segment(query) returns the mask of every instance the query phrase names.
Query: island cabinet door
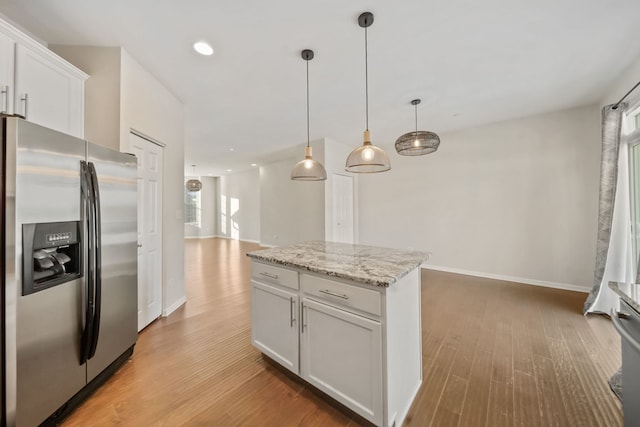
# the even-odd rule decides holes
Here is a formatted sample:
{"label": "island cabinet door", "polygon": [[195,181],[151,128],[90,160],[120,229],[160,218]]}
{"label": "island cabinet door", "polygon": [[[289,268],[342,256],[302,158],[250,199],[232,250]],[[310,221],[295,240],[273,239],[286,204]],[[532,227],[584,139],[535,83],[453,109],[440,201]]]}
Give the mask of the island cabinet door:
{"label": "island cabinet door", "polygon": [[304,297],[302,305],[301,320],[301,375],[304,379],[376,425],[382,425],[383,415],[382,361],[381,323],[377,322],[329,305],[324,304]]}
{"label": "island cabinet door", "polygon": [[299,374],[299,340],[297,314],[298,316],[298,295],[282,289],[252,280],[251,297],[252,301],[251,312],[252,344],[262,352],[294,373]]}

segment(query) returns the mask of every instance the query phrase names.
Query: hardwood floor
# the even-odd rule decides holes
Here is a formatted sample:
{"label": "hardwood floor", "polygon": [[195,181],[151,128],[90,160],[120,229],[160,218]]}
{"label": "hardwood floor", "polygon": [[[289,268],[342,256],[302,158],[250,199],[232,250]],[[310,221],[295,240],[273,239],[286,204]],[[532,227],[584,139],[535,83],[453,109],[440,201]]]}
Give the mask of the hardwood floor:
{"label": "hardwood floor", "polygon": [[[584,318],[580,312],[586,294],[423,270],[422,277],[423,366],[424,382],[405,422],[405,426],[622,426],[621,406],[605,382],[620,365],[620,341],[609,320],[598,316]],[[278,367],[250,345],[249,259],[243,254],[259,247],[255,244],[219,239],[185,241],[187,303],[167,318],[158,319],[140,334],[132,359],[65,421],[64,426],[351,426],[366,425],[363,420]]]}

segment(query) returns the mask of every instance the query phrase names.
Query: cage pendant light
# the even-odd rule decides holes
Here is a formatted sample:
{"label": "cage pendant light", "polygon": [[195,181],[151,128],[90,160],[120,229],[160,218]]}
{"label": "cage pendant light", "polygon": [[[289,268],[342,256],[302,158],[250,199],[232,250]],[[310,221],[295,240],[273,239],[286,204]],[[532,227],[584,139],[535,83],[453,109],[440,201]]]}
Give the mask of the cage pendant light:
{"label": "cage pendant light", "polygon": [[[200,191],[202,187],[202,183],[200,180],[196,179],[189,179],[186,183],[185,185],[188,191],[192,192],[196,192]],[[193,169],[193,174],[195,177],[195,169],[196,165],[192,165]]]}
{"label": "cage pendant light", "polygon": [[327,179],[326,171],[322,164],[312,158],[312,148],[310,147],[309,116],[309,62],[314,56],[314,51],[306,49],[301,52],[301,56],[306,62],[306,71],[307,81],[306,85],[307,89],[307,145],[305,151],[305,158],[296,164],[292,170],[291,175],[291,180],[310,181],[321,181]]}
{"label": "cage pendant light", "polygon": [[415,156],[428,154],[434,152],[438,149],[440,143],[440,139],[438,135],[432,132],[426,131],[418,131],[417,122],[417,106],[422,101],[419,99],[415,99],[410,102],[415,108],[415,131],[404,134],[398,138],[395,144],[395,148],[398,154],[408,156]]}
{"label": "cage pendant light", "polygon": [[365,92],[366,96],[365,101],[366,106],[365,110],[366,114],[366,129],[364,132],[363,145],[353,150],[349,155],[346,161],[345,171],[359,173],[371,173],[382,172],[390,170],[390,161],[388,156],[385,151],[371,143],[369,127],[368,106],[368,49],[367,28],[372,25],[374,18],[373,14],[369,12],[364,12],[359,16],[358,21],[360,27],[364,28],[365,38]]}

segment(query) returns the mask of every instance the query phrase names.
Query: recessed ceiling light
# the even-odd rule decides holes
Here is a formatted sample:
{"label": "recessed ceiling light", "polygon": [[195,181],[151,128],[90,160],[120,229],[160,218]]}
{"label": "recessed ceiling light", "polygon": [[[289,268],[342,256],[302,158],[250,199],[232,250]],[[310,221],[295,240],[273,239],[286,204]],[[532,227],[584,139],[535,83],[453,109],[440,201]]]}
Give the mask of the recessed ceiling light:
{"label": "recessed ceiling light", "polygon": [[227,172],[232,172],[232,169],[227,169]]}
{"label": "recessed ceiling light", "polygon": [[252,163],[251,165],[252,167],[256,167],[258,165],[256,163]]}
{"label": "recessed ceiling light", "polygon": [[229,148],[229,151],[233,152],[234,150],[234,148]]}
{"label": "recessed ceiling light", "polygon": [[196,42],[193,46],[196,51],[197,52],[203,55],[208,56],[213,54],[213,49],[208,43],[203,41],[198,41],[200,42]]}

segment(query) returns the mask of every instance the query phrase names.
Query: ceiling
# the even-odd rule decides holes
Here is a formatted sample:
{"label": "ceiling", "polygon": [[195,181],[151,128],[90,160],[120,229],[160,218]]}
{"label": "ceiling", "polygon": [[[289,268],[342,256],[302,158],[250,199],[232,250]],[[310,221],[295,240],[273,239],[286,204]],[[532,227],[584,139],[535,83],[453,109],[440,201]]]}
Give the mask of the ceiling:
{"label": "ceiling", "polygon": [[[371,1],[229,0],[112,0],[108,1],[66,0],[0,0],[0,13],[48,43],[123,47],[185,104],[185,173],[196,163],[198,175],[217,175],[249,169],[251,163],[262,163],[274,153],[306,142],[305,62],[299,52],[307,47],[316,51],[310,67],[311,140],[327,137],[355,147],[360,144],[365,126],[364,30],[356,24],[359,13],[369,10],[375,14],[375,23],[368,29],[370,122],[373,143],[390,150],[396,138],[414,127],[414,112],[409,100],[420,97],[419,128],[440,133],[471,126],[598,102],[618,75],[640,56],[640,2],[636,0],[540,0],[524,2],[503,0],[437,2],[433,0]],[[198,40],[210,41],[216,53],[209,57],[199,56],[191,47]]]}

